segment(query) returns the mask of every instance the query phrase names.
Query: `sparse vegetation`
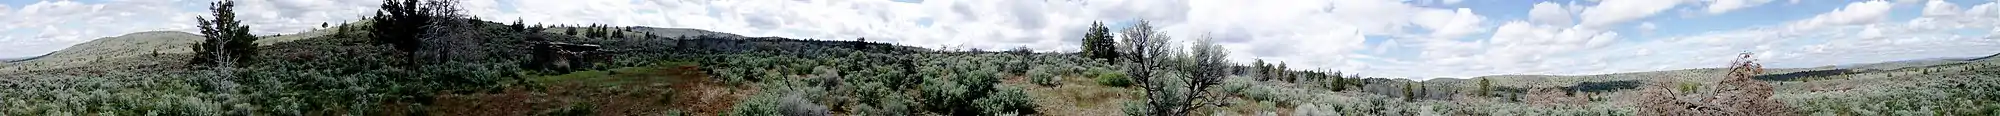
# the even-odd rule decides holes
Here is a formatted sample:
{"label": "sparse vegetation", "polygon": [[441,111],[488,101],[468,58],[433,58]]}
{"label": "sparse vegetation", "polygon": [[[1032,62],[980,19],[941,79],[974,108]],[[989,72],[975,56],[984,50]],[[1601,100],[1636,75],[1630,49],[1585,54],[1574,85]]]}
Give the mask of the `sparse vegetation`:
{"label": "sparse vegetation", "polygon": [[1025,47],[996,52],[927,49],[866,40],[809,40],[772,37],[752,37],[696,30],[588,24],[549,27],[520,21],[501,24],[458,14],[452,0],[384,0],[381,12],[357,23],[322,23],[330,32],[293,41],[259,43],[235,17],[232,0],[212,3],[212,14],[200,18],[201,43],[190,45],[194,52],[141,51],[149,54],[98,60],[75,66],[0,72],[0,115],[608,115],[721,115],[744,116],[787,115],[1137,115],[1141,116],[1218,115],[1740,115],[1993,115],[2000,112],[2000,60],[1980,60],[1878,69],[1827,68],[1805,69],[1766,69],[1757,62],[1746,54],[1726,68],[1570,76],[1515,75],[1415,80],[1365,76],[1358,72],[1304,68],[1312,66],[1279,60],[1238,63],[1229,61],[1229,51],[1206,34],[1183,45],[1144,21],[1115,34],[1102,23],[1093,23],[1074,53],[1038,51]]}

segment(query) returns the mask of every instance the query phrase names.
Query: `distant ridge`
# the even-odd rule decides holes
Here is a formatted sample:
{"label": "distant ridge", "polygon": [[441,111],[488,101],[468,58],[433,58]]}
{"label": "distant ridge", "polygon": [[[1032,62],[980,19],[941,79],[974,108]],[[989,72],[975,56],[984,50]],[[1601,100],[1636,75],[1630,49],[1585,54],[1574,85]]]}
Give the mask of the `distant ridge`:
{"label": "distant ridge", "polygon": [[42,54],[44,55],[39,55],[27,57],[9,58],[0,59],[0,63],[8,63],[19,62],[23,61],[32,60],[44,57],[44,56],[48,56],[48,54]]}
{"label": "distant ridge", "polygon": [[1982,57],[1973,58],[1965,60],[1963,61],[1977,61],[1988,60],[1996,57],[2000,57],[2000,53],[1997,53],[1995,54]]}

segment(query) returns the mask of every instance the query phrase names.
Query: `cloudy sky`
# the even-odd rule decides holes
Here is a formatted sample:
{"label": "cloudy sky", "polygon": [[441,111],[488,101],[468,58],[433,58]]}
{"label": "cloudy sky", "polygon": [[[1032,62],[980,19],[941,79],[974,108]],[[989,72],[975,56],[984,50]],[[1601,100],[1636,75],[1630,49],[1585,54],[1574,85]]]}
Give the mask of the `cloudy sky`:
{"label": "cloudy sky", "polygon": [[[1114,29],[1124,28],[1142,19],[1151,21],[1175,38],[1184,41],[1202,36],[1214,37],[1234,53],[1230,58],[1245,63],[1258,59],[1288,63],[1289,67],[1357,72],[1369,76],[1426,79],[1508,74],[1549,74],[1566,75],[1721,67],[1737,53],[1753,52],[1770,67],[1804,67],[1948,57],[1977,57],[2000,52],[2000,22],[2000,9],[1994,0],[1901,0],[1879,1],[1830,0],[1276,0],[462,0],[467,13],[492,21],[522,20],[545,24],[603,24],[704,29],[745,35],[847,40],[857,38],[934,48],[979,48],[993,50],[1028,46],[1043,51],[1073,52],[1087,26],[1096,20],[1111,24]],[[195,16],[204,15],[207,0],[0,0],[0,57],[23,57],[43,54],[92,39],[144,31],[192,31]],[[316,28],[321,23],[351,22],[372,11],[379,0],[239,0],[239,14],[259,35],[294,33]]]}

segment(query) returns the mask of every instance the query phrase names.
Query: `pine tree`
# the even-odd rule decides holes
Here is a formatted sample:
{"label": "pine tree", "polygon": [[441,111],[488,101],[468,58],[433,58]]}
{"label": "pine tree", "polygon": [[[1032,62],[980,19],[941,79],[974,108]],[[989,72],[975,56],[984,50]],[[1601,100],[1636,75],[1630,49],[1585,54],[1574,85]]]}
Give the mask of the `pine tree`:
{"label": "pine tree", "polygon": [[257,39],[254,35],[250,34],[248,26],[235,19],[235,15],[233,11],[234,2],[229,0],[211,3],[212,17],[197,17],[199,25],[202,35],[205,39],[201,42],[196,44],[195,50],[198,55],[192,59],[191,63],[200,66],[204,66],[226,68],[231,68],[253,62],[254,54],[258,51],[253,42]]}

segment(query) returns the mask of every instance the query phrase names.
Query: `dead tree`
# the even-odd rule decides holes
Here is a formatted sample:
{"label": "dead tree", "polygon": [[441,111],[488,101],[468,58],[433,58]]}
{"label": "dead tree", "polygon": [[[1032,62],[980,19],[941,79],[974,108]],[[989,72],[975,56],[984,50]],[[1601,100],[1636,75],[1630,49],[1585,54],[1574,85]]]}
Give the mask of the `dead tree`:
{"label": "dead tree", "polygon": [[1669,86],[1679,85],[1675,82],[1658,80],[1641,89],[1640,115],[1707,116],[1736,116],[1759,115],[1795,115],[1796,113],[1779,101],[1768,99],[1773,93],[1773,87],[1763,82],[1751,78],[1764,72],[1751,53],[1740,53],[1738,59],[1731,62],[1728,72],[1724,75],[1725,79],[1714,84],[1715,88],[1701,94],[1696,94],[1681,96],[1689,92],[1676,91]]}

